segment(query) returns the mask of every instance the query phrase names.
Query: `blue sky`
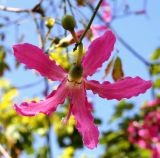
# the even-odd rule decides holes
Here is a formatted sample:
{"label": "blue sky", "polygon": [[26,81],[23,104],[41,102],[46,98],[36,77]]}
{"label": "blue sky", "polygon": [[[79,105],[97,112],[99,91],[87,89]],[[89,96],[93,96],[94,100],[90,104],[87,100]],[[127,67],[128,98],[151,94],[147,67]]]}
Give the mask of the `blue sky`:
{"label": "blue sky", "polygon": [[[133,15],[128,17],[122,18],[116,20],[111,24],[118,33],[138,52],[146,59],[149,59],[150,54],[160,45],[160,34],[159,30],[160,26],[160,9],[159,11],[160,1],[156,0],[154,1],[148,1],[147,8],[147,16],[137,16]],[[138,60],[123,46],[117,40],[115,48],[119,50],[119,55],[122,59],[124,70],[125,75],[134,77],[136,76],[140,76],[148,81],[149,77],[148,72],[146,66]],[[110,101],[107,101],[98,97],[96,94],[93,99],[94,100],[95,116],[99,117],[103,119],[103,123],[101,127],[99,127],[100,131],[111,128],[115,127],[107,123],[107,121],[110,117],[113,112],[113,106],[119,102],[114,100]],[[38,80],[41,78],[34,75],[33,71],[29,70],[25,71],[23,66],[22,66],[17,70],[12,67],[12,73],[9,72],[5,74],[5,77],[9,79],[13,85],[21,86]],[[20,32],[24,32],[26,35],[25,42],[26,42],[38,45],[38,39],[36,35],[35,28],[34,24],[29,23],[27,19],[24,19],[21,25]],[[20,91],[20,96],[16,101],[20,102],[26,98],[35,96],[42,97],[40,94],[44,88],[44,83],[38,85],[31,88]],[[37,0],[29,0],[25,1],[19,0],[0,0],[0,4],[13,7],[22,8],[30,8],[36,4]],[[146,100],[151,100],[150,90],[146,93],[137,97],[133,97],[130,101],[135,102],[137,107],[137,108]],[[96,157],[103,151],[103,147],[99,145],[95,150],[89,150],[86,148],[82,151],[77,152],[78,157],[83,153]],[[15,27],[11,26],[6,29],[7,31],[7,44],[10,48],[15,42],[14,38],[15,34]],[[140,9],[143,5],[142,0],[130,0],[131,5],[133,9]],[[100,80],[103,73],[107,62],[103,64],[103,67],[100,72],[93,76],[94,79]],[[54,157],[56,157],[62,152],[55,143],[53,143]],[[13,66],[14,56],[12,55],[7,59]],[[15,19],[15,14],[6,13],[11,15]],[[111,81],[111,77],[107,77],[107,80]],[[53,142],[55,142],[55,135],[53,135]],[[7,14],[0,11],[0,14]],[[94,23],[98,22],[96,19]]]}

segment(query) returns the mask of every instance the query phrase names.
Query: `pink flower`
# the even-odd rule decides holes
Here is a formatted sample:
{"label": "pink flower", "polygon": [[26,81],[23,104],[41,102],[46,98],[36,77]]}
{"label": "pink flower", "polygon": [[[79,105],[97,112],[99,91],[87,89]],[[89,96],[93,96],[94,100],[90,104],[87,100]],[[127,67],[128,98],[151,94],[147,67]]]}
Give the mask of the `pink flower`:
{"label": "pink flower", "polygon": [[143,93],[152,86],[150,81],[145,81],[139,77],[132,78],[127,76],[125,79],[117,81],[116,83],[105,82],[101,84],[97,81],[92,80],[92,81],[87,80],[87,76],[93,75],[96,71],[111,55],[116,39],[114,35],[111,31],[107,31],[100,37],[94,40],[89,47],[87,52],[85,56],[82,61],[81,66],[74,65],[71,70],[67,74],[60,66],[56,65],[56,61],[51,61],[47,55],[39,48],[30,44],[18,44],[13,46],[14,54],[19,62],[24,63],[28,68],[32,68],[37,70],[40,74],[52,80],[62,81],[57,90],[53,91],[46,99],[37,103],[33,102],[28,103],[24,102],[20,105],[14,105],[17,112],[22,115],[29,116],[33,116],[39,113],[43,113],[49,115],[56,110],[57,106],[63,103],[67,97],[69,98],[71,103],[68,115],[64,121],[65,123],[69,118],[72,113],[77,123],[76,127],[81,134],[82,135],[84,144],[89,148],[92,149],[97,146],[98,143],[99,133],[98,129],[94,123],[94,120],[91,114],[91,105],[87,102],[86,90],[92,90],[96,94],[103,98],[108,99],[115,99],[120,100],[123,98],[129,98],[133,96],[137,96],[138,94]]}
{"label": "pink flower", "polygon": [[103,1],[101,5],[103,9],[102,16],[104,21],[107,22],[111,22],[112,18],[111,12],[111,8],[109,3],[105,1]]}
{"label": "pink flower", "polygon": [[160,158],[160,143],[158,143],[160,142],[156,143],[154,148],[150,151],[152,151],[152,158]]}
{"label": "pink flower", "polygon": [[143,107],[151,107],[160,105],[160,99],[158,97],[158,99],[147,102],[146,106]]}
{"label": "pink flower", "polygon": [[129,124],[128,128],[128,132],[129,136],[128,138],[131,143],[136,144],[142,148],[146,148],[151,149],[151,141],[150,137],[151,138],[146,128],[145,130],[140,123],[136,121],[131,121]]}

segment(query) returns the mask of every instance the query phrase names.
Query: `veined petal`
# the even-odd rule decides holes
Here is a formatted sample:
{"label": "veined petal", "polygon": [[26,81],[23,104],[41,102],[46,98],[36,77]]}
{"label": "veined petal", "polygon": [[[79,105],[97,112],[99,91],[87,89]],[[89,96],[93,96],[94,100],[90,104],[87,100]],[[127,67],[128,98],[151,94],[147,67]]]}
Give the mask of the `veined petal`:
{"label": "veined petal", "polygon": [[21,114],[19,115],[29,116],[33,116],[39,113],[43,113],[49,115],[56,110],[56,109],[58,105],[63,103],[68,94],[68,90],[66,85],[66,81],[63,81],[61,85],[59,87],[55,92],[55,94],[51,97],[49,97],[45,100],[43,100],[37,103],[35,102],[29,102],[31,103],[24,102],[20,105],[16,105],[15,103],[14,107],[17,113]]}
{"label": "veined petal", "polygon": [[84,76],[86,76],[94,74],[97,69],[98,68],[102,66],[103,62],[105,62],[110,56],[114,46],[116,39],[112,31],[106,31],[102,36],[94,40],[89,47],[85,57],[84,58],[82,62],[82,64],[84,71]]}
{"label": "veined petal", "polygon": [[80,87],[71,88],[69,94],[70,92],[69,96],[71,100],[72,108],[72,114],[74,115],[76,122],[77,122],[76,127],[81,134],[83,138],[84,145],[91,149],[95,148],[96,147],[98,143],[99,133],[98,128],[95,126],[93,117],[92,116],[90,112],[89,106],[88,103],[86,96],[86,93],[84,88],[84,84],[80,85],[78,86]]}
{"label": "veined petal", "polygon": [[146,81],[142,79],[139,77],[132,78],[130,77],[126,77],[126,78],[122,80],[118,80],[117,82],[113,83],[105,82],[101,84],[97,81],[91,80],[93,81],[87,81],[86,79],[86,88],[93,91],[93,93],[97,93],[100,97],[108,99],[115,99],[120,100],[124,98],[130,98],[134,96],[136,96],[142,93],[143,93],[152,86],[151,81]]}
{"label": "veined petal", "polygon": [[26,43],[24,44],[18,44],[13,46],[14,54],[18,61],[25,64],[28,68],[37,70],[40,74],[44,76],[50,78],[48,79],[62,81],[66,75],[65,71],[60,67],[61,66],[56,65],[55,61],[50,60],[48,56],[39,48],[31,44]]}

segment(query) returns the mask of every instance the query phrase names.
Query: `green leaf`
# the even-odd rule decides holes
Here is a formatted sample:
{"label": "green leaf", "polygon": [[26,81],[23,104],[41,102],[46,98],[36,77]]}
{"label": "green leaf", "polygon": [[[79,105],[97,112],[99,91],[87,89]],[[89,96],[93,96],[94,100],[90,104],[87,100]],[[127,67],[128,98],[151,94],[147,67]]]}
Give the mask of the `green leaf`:
{"label": "green leaf", "polygon": [[114,58],[112,58],[112,59],[108,64],[105,70],[105,74],[103,78],[104,80],[106,76],[107,78],[107,76],[111,70],[112,67],[114,62]]}
{"label": "green leaf", "polygon": [[133,108],[133,104],[129,103],[126,103],[125,100],[121,100],[123,101],[120,101],[118,105],[117,105],[114,113],[110,121],[108,122],[112,122],[122,117],[123,113],[127,110],[131,110]]}
{"label": "green leaf", "polygon": [[9,66],[5,63],[4,62],[0,62],[0,76],[2,76],[6,70],[10,70]]}
{"label": "green leaf", "polygon": [[122,65],[122,64],[121,60],[118,56],[115,61],[112,73],[112,76],[115,82],[116,81],[119,79],[123,78],[124,76]]}
{"label": "green leaf", "polygon": [[36,158],[43,158],[48,157],[48,149],[49,151],[48,146],[43,146],[45,147],[41,147],[38,151]]}
{"label": "green leaf", "polygon": [[156,88],[160,88],[160,78],[159,78],[153,83],[153,87]]}
{"label": "green leaf", "polygon": [[5,50],[4,50],[3,46],[0,46],[0,62],[3,62],[6,56]]}
{"label": "green leaf", "polygon": [[155,75],[160,74],[160,65],[158,64],[154,64],[150,67],[150,71],[151,75]]}
{"label": "green leaf", "polygon": [[150,58],[152,59],[150,60],[156,60],[160,59],[160,48],[157,48],[152,54]]}

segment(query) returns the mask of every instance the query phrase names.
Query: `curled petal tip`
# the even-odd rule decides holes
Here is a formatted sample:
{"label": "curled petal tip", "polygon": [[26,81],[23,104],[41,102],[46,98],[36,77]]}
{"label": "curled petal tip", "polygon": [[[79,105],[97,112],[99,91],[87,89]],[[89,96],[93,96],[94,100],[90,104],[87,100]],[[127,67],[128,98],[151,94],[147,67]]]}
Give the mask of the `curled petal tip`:
{"label": "curled petal tip", "polygon": [[37,114],[25,114],[27,113],[23,112],[23,108],[28,107],[28,103],[26,102],[25,102],[21,104],[21,106],[14,104],[14,106],[13,106],[17,113],[23,116],[35,116]]}
{"label": "curled petal tip", "polygon": [[97,142],[92,142],[89,144],[85,144],[85,141],[84,143],[87,147],[88,148],[92,150],[98,147],[97,146],[97,145],[99,141],[98,139]]}

